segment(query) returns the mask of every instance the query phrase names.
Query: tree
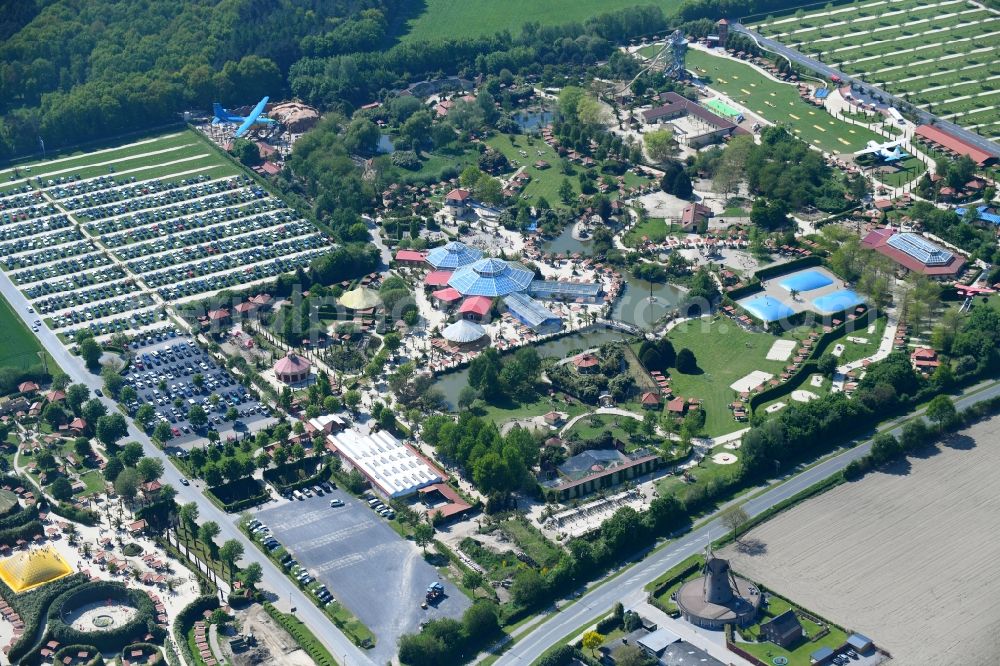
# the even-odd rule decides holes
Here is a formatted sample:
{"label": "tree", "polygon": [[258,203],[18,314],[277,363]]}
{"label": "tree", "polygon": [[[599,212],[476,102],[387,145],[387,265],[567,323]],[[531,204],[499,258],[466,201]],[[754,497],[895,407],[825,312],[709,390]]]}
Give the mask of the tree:
{"label": "tree", "polygon": [[466,635],[470,638],[474,637],[478,640],[485,641],[498,634],[500,630],[497,613],[497,606],[492,602],[485,600],[475,601],[463,614],[462,623]]}
{"label": "tree", "polygon": [[232,582],[233,574],[233,570],[237,561],[244,555],[244,549],[241,543],[235,539],[230,539],[225,541],[219,550],[219,559],[226,564],[229,574],[228,579]]}
{"label": "tree", "polygon": [[478,396],[476,389],[470,386],[464,386],[460,391],[457,403],[459,410],[466,410],[474,403]]}
{"label": "tree", "polygon": [[144,402],[137,409],[134,417],[137,424],[144,430],[148,430],[150,426],[156,417],[156,412],[154,407],[148,402]]}
{"label": "tree", "polygon": [[80,355],[89,369],[93,370],[98,367],[102,352],[100,345],[91,336],[81,341],[78,346]]}
{"label": "tree", "polygon": [[570,204],[574,197],[574,189],[568,178],[564,178],[561,183],[557,191],[561,201],[565,204]]}
{"label": "tree", "polygon": [[123,437],[127,434],[127,423],[122,415],[117,412],[100,417],[97,421],[95,431],[98,440],[108,447],[112,447]]}
{"label": "tree", "polygon": [[111,397],[119,399],[122,389],[125,385],[125,380],[117,371],[114,367],[108,365],[102,368],[101,373],[105,390]]}
{"label": "tree", "polygon": [[121,387],[119,394],[119,401],[127,405],[136,401],[138,395],[136,390],[130,386],[126,385]]}
{"label": "tree", "polygon": [[144,452],[142,445],[137,442],[128,442],[123,448],[119,456],[123,463],[127,466],[136,466],[143,456]]}
{"label": "tree", "polygon": [[208,417],[204,409],[200,405],[196,404],[190,407],[188,411],[188,420],[194,428],[199,429],[205,426],[208,422]]}
{"label": "tree", "polygon": [[584,648],[590,650],[592,657],[595,653],[595,650],[601,646],[605,642],[606,638],[603,634],[593,630],[590,630],[585,633],[582,640],[582,644]]}
{"label": "tree", "polygon": [[895,459],[903,453],[903,447],[895,437],[888,433],[879,433],[873,440],[870,455],[873,463],[876,467],[881,466]]}
{"label": "tree", "polygon": [[463,586],[472,591],[474,598],[477,589],[484,585],[485,580],[484,575],[478,572],[470,570],[464,574],[462,582]]}
{"label": "tree", "polygon": [[239,580],[247,587],[254,588],[263,579],[263,573],[262,566],[257,562],[252,562],[243,569],[238,575]]}
{"label": "tree", "polygon": [[225,421],[234,422],[239,418],[239,411],[234,407],[229,407],[224,416]]}
{"label": "tree", "polygon": [[622,645],[613,651],[613,657],[616,666],[650,666],[657,663],[636,645],[631,643]]}
{"label": "tree", "polygon": [[672,132],[666,129],[643,133],[643,138],[647,153],[652,161],[658,163],[664,162],[670,158],[676,150],[677,145]]}
{"label": "tree", "polygon": [[141,476],[138,470],[134,468],[124,468],[118,475],[114,482],[114,486],[116,493],[128,502],[133,501],[137,494],[139,486],[142,480]]}
{"label": "tree", "polygon": [[836,370],[837,364],[837,359],[829,352],[824,354],[817,362],[816,369],[817,367],[817,372],[825,376],[832,376]]}
{"label": "tree", "polygon": [[111,458],[107,462],[103,471],[103,475],[106,481],[110,482],[114,482],[119,474],[124,470],[124,466],[118,458]]}
{"label": "tree", "polygon": [[683,374],[695,374],[698,370],[697,361],[692,351],[687,348],[683,348],[677,353],[676,362],[676,369]]}
{"label": "tree", "polygon": [[160,421],[155,428],[152,437],[160,443],[164,443],[168,441],[172,438],[172,432],[169,423]]}
{"label": "tree", "polygon": [[92,454],[92,448],[89,439],[85,437],[79,437],[74,440],[74,451],[80,459],[84,459],[88,457]]}
{"label": "tree", "polygon": [[745,510],[740,505],[732,505],[720,514],[720,519],[727,528],[733,532],[733,539],[738,542],[738,530],[750,519]]}
{"label": "tree", "polygon": [[160,479],[164,472],[164,465],[161,459],[149,457],[142,457],[138,462],[136,467],[145,482],[151,482]]}
{"label": "tree", "polygon": [[199,511],[197,504],[194,501],[181,506],[178,512],[178,519],[181,526],[187,534],[193,533],[197,527],[197,522]]}
{"label": "tree", "polygon": [[50,492],[55,499],[61,501],[69,500],[73,495],[73,490],[69,481],[64,477],[59,477],[50,485]]}
{"label": "tree", "polygon": [[217,523],[213,521],[207,521],[198,528],[198,540],[204,545],[203,552],[209,553],[211,558],[216,559],[217,547],[214,540],[216,536],[220,533],[220,529]]}
{"label": "tree", "polygon": [[202,373],[195,373],[192,377],[192,383],[200,392],[203,388],[205,383],[205,379]]}
{"label": "tree", "polygon": [[66,388],[66,401],[74,413],[79,415],[82,406],[90,397],[90,390],[85,384],[72,384]]}
{"label": "tree", "polygon": [[54,430],[68,422],[68,416],[65,411],[56,403],[49,403],[43,410],[41,416]]}
{"label": "tree", "polygon": [[356,154],[367,156],[376,152],[381,136],[378,126],[366,118],[358,117],[352,120],[345,133],[344,144],[349,151]]}
{"label": "tree", "polygon": [[432,525],[425,522],[420,522],[414,528],[414,532],[413,534],[415,543],[422,548],[424,553],[426,554],[426,547],[433,540],[434,534],[434,529]]}
{"label": "tree", "polygon": [[947,428],[954,422],[957,417],[956,409],[952,400],[946,395],[938,395],[929,402],[925,412],[926,417],[934,423],[943,428]]}
{"label": "tree", "polygon": [[360,392],[354,389],[351,389],[346,392],[343,397],[345,405],[353,412],[361,402],[361,396]]}

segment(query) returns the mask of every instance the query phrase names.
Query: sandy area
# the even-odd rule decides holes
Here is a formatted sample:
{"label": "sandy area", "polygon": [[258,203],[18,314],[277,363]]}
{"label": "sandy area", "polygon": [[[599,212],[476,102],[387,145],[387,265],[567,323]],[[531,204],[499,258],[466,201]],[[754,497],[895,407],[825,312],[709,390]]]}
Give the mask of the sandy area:
{"label": "sandy area", "polygon": [[819,398],[819,396],[811,391],[799,389],[792,392],[791,396],[794,401],[806,403]]}
{"label": "sandy area", "polygon": [[796,346],[796,341],[783,339],[775,341],[766,356],[766,360],[785,361],[790,357]]}
{"label": "sandy area", "polygon": [[859,482],[845,484],[780,515],[751,532],[743,540],[757,539],[762,546],[760,555],[747,555],[729,546],[723,556],[732,559],[734,569],[770,587],[841,626],[862,632],[891,653],[897,663],[911,665],[996,663],[1000,650],[1000,580],[995,573],[1000,554],[1000,496],[996,491],[1000,473],[1000,416],[969,428],[936,450],[882,472],[872,473]]}
{"label": "sandy area", "polygon": [[253,666],[259,664],[269,664],[275,666],[312,666],[313,662],[288,633],[273,620],[259,604],[254,604],[246,609],[238,612],[236,618],[242,634],[252,633],[257,641],[257,646],[235,655],[228,644],[232,636],[219,636],[219,642],[227,658],[236,666]]}
{"label": "sandy area", "polygon": [[732,389],[738,392],[742,392],[749,391],[774,377],[773,375],[763,371],[754,371],[744,377],[734,382],[730,385]]}
{"label": "sandy area", "polygon": [[126,604],[102,601],[89,604],[72,610],[63,618],[65,622],[78,631],[89,632],[98,631],[102,629],[107,630],[126,624],[137,612],[136,608]]}

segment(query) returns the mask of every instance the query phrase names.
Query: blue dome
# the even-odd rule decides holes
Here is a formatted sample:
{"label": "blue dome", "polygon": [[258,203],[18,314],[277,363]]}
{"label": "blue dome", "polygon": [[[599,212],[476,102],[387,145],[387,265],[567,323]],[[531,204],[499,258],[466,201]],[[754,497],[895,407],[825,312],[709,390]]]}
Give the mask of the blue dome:
{"label": "blue dome", "polygon": [[430,264],[436,269],[453,269],[473,263],[482,257],[482,252],[457,241],[452,241],[443,246],[435,248],[429,251],[426,260]]}
{"label": "blue dome", "polygon": [[496,297],[524,291],[528,288],[534,276],[533,272],[517,262],[509,262],[498,259],[487,258],[457,269],[450,278],[449,285],[465,296],[479,296]]}

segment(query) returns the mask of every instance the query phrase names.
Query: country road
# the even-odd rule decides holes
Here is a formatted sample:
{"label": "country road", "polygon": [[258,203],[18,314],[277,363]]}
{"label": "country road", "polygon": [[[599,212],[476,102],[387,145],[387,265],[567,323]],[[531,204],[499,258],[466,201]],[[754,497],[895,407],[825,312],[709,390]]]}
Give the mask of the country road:
{"label": "country road", "polygon": [[[578,601],[562,611],[556,612],[519,638],[518,642],[496,661],[497,666],[513,664],[529,665],[544,652],[574,631],[608,613],[614,604],[620,601],[627,609],[646,599],[644,586],[690,556],[703,551],[710,540],[721,537],[727,530],[717,518],[705,523],[629,568],[610,584],[601,585],[582,596]],[[858,446],[833,455],[749,500],[742,505],[747,514],[752,517],[759,514],[845,468],[850,462],[867,454],[872,443],[868,440]],[[962,409],[982,400],[1000,395],[1000,381],[992,380],[971,387],[954,400],[957,409]],[[887,423],[882,429],[898,436],[902,428],[901,423],[911,417],[907,415]]]}
{"label": "country road", "polygon": [[[343,666],[375,665],[368,655],[350,641],[298,587],[240,531],[237,524],[238,515],[228,514],[217,507],[201,493],[200,484],[185,486],[180,483],[181,473],[172,465],[164,452],[157,448],[146,434],[137,427],[131,418],[126,418],[129,428],[126,440],[141,442],[146,456],[161,458],[164,462],[163,482],[171,484],[178,492],[176,499],[178,503],[196,502],[199,510],[199,522],[214,521],[220,526],[219,540],[238,539],[244,546],[244,555],[240,563],[244,566],[252,562],[260,563],[264,573],[261,588],[273,595],[273,599],[279,607],[287,610],[287,604],[296,607],[296,616],[305,623]],[[87,370],[80,358],[71,354],[48,327],[43,325],[35,335],[56,362],[74,383],[85,384],[93,391],[104,386],[100,376]],[[38,316],[27,312],[30,304],[5,273],[0,272],[0,290],[13,309],[29,327]],[[106,397],[102,399],[109,411],[117,410],[116,402]]]}

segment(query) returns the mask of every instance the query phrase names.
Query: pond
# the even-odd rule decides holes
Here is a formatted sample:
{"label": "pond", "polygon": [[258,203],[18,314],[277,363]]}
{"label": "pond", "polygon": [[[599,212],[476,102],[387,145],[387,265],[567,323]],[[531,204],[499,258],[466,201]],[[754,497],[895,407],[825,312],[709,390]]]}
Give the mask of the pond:
{"label": "pond", "polygon": [[550,124],[554,117],[553,112],[542,109],[533,109],[519,112],[513,116],[513,120],[520,128],[522,132],[530,133],[538,130]]}
{"label": "pond", "polygon": [[[536,345],[535,349],[541,357],[565,358],[571,351],[597,347],[604,343],[628,338],[629,336],[619,331],[602,328],[597,328],[581,333],[576,333],[568,335]],[[455,410],[461,390],[468,385],[468,367],[461,370],[445,374],[439,377],[433,386],[443,393],[449,409]]]}
{"label": "pond", "polygon": [[567,224],[560,234],[554,239],[546,241],[542,244],[542,248],[545,252],[559,254],[570,255],[578,253],[584,256],[589,256],[592,254],[591,245],[591,241],[582,241],[573,237],[573,231],[576,225],[576,223]]}
{"label": "pond", "polygon": [[[613,306],[611,313],[612,319],[635,325],[645,330],[651,330],[656,322],[675,309],[684,300],[684,292],[677,287],[668,283],[652,283],[636,278],[626,271],[625,276],[626,285]],[[649,300],[651,288],[653,300]]]}
{"label": "pond", "polygon": [[395,148],[390,136],[386,134],[381,134],[377,147],[377,152],[381,154],[390,154],[394,152]]}

